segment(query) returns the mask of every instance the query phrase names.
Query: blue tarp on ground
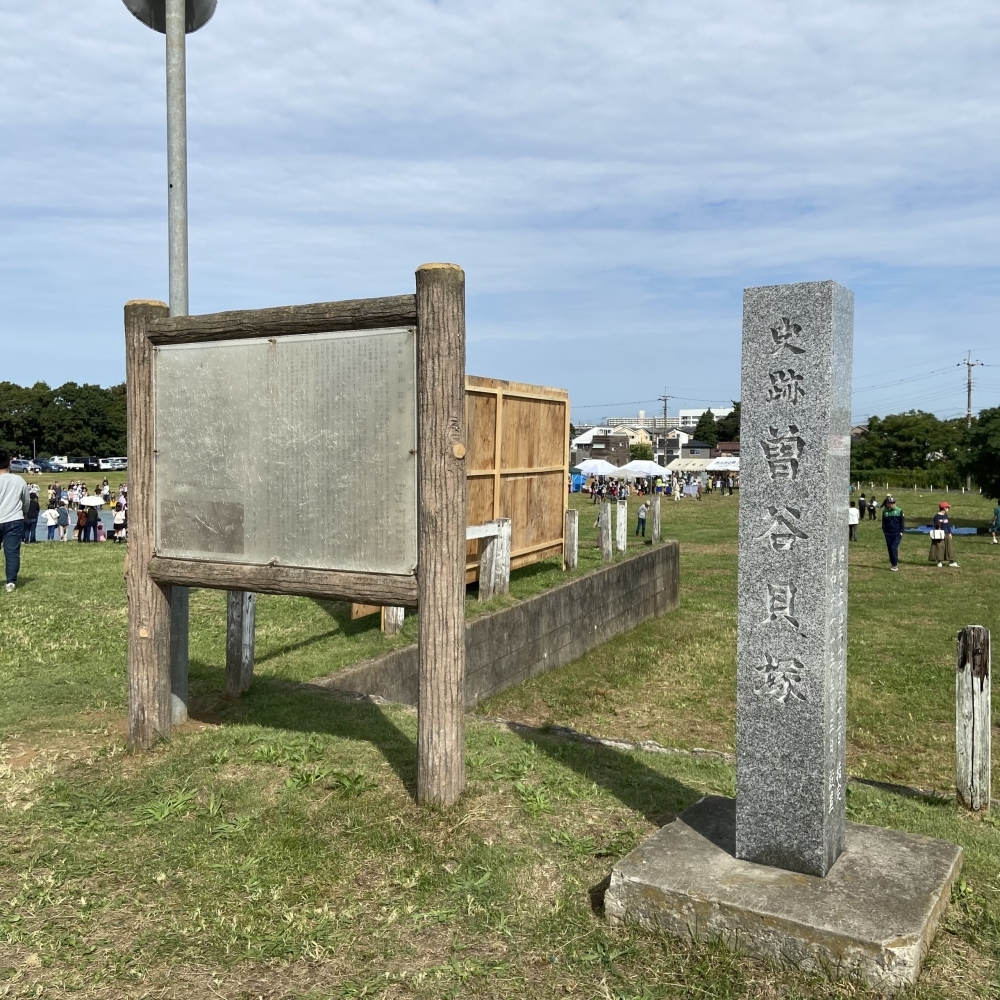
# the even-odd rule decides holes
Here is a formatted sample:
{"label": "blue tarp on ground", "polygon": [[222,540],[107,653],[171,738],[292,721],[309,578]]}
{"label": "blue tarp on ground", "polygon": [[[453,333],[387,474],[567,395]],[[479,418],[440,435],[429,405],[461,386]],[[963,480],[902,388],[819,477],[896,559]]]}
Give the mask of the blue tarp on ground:
{"label": "blue tarp on ground", "polygon": [[571,492],[579,492],[583,489],[586,479],[584,475],[577,473],[573,473],[571,480]]}
{"label": "blue tarp on ground", "polygon": [[[951,532],[955,535],[977,535],[978,529],[974,527],[953,527]],[[922,525],[917,527],[904,529],[906,533],[921,533],[928,534],[932,530],[932,526],[928,525]]]}

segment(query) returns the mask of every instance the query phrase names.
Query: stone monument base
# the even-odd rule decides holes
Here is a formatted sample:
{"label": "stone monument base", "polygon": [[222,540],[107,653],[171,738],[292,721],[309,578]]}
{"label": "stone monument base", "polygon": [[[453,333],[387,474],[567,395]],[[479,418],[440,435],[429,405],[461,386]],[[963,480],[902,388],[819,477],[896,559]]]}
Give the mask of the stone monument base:
{"label": "stone monument base", "polygon": [[613,868],[605,898],[605,913],[612,922],[628,922],[698,941],[719,939],[738,952],[777,960],[834,977],[851,977],[888,992],[916,982],[925,955],[950,899],[951,887],[962,865],[962,849],[944,841],[871,826],[847,824],[847,848],[824,879],[735,859],[735,800],[710,795],[688,809],[677,819],[651,836]]}

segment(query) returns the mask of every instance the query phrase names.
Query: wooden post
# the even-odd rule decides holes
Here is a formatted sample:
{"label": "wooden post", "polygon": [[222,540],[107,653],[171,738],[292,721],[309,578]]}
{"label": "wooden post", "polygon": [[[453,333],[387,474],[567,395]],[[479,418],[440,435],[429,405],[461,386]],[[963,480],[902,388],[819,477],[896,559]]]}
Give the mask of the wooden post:
{"label": "wooden post", "polygon": [[465,644],[466,454],[464,419],[465,371],[465,276],[461,268],[452,264],[424,264],[416,271],[418,400],[418,567],[419,603],[417,800],[422,805],[452,806],[460,796],[465,786],[464,705]]}
{"label": "wooden post", "polygon": [[145,335],[148,320],[168,316],[169,309],[163,302],[131,301],[125,305],[129,519],[126,580],[128,603],[128,633],[127,666],[129,718],[129,746],[134,750],[149,748],[158,738],[169,737],[171,730],[170,618],[169,587],[161,587],[150,578],[148,570],[154,550],[154,455],[153,348]]}
{"label": "wooden post", "polygon": [[182,725],[188,721],[189,654],[189,588],[180,586],[171,586],[169,590],[170,616],[170,663],[171,709],[172,726]]}
{"label": "wooden post", "polygon": [[991,665],[990,631],[982,626],[968,626],[958,634],[956,684],[956,762],[957,794],[959,802],[970,810],[983,811],[990,809],[991,791]]}
{"label": "wooden post", "polygon": [[382,606],[381,611],[381,630],[384,635],[389,636],[394,636],[400,634],[403,628],[405,611],[405,608],[397,606]]}
{"label": "wooden post", "polygon": [[227,697],[237,698],[248,689],[253,678],[255,633],[255,613],[256,593],[247,591],[227,591],[227,631],[225,687]]}
{"label": "wooden post", "polygon": [[496,573],[495,566],[498,548],[496,535],[491,535],[482,539],[478,580],[478,598],[480,602],[489,601],[495,594]]}
{"label": "wooden post", "polygon": [[652,498],[652,544],[658,544],[661,536],[661,494],[655,494]]}
{"label": "wooden post", "polygon": [[617,551],[624,553],[627,547],[628,527],[628,512],[627,501],[623,500],[618,500],[616,504],[616,545]]}
{"label": "wooden post", "polygon": [[564,560],[564,570],[572,570],[578,567],[579,511],[574,508],[568,508],[565,513],[565,537]]}
{"label": "wooden post", "polygon": [[599,506],[598,523],[598,539],[602,562],[609,562],[613,559],[612,547],[610,501],[602,501]]}

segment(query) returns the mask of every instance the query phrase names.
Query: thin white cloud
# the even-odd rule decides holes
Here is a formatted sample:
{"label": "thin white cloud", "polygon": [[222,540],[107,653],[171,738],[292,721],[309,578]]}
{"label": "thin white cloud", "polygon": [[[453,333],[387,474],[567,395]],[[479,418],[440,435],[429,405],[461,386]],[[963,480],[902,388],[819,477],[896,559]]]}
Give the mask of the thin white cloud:
{"label": "thin white cloud", "polygon": [[[692,397],[738,395],[740,293],[745,284],[833,277],[857,290],[857,376],[942,351],[941,328],[958,329],[947,350],[989,345],[997,316],[998,199],[996,191],[1000,9],[988,2],[810,2],[596,3],[350,2],[221,0],[216,18],[189,41],[193,309],[201,310],[394,292],[412,285],[412,268],[426,259],[454,259],[469,275],[470,365],[484,373],[568,386],[580,403],[656,396],[664,384],[689,384]],[[0,269],[1,337],[11,344],[2,378],[120,380],[120,307],[125,298],[165,293],[163,42],[111,0],[105,4],[36,4],[8,15],[0,45]]]}

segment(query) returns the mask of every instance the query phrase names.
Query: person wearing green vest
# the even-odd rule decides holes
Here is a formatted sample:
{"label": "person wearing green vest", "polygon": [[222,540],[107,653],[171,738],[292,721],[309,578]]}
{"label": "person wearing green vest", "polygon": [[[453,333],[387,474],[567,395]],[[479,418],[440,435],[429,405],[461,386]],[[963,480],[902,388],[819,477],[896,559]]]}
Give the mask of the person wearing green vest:
{"label": "person wearing green vest", "polygon": [[898,549],[905,526],[905,519],[902,509],[896,506],[894,497],[888,495],[883,502],[882,527],[885,538],[890,561],[890,570],[894,572],[898,571]]}

